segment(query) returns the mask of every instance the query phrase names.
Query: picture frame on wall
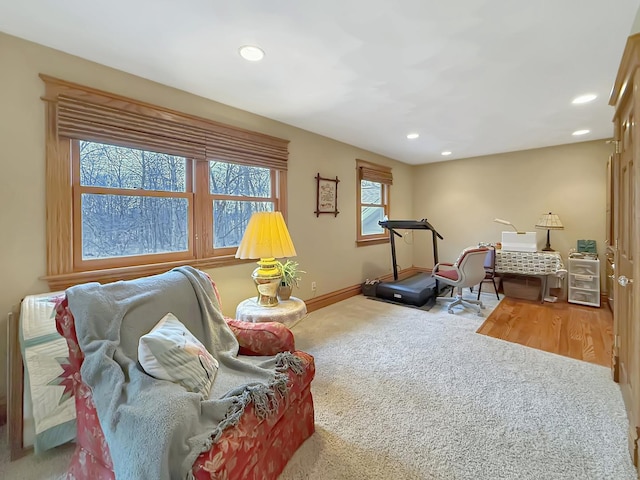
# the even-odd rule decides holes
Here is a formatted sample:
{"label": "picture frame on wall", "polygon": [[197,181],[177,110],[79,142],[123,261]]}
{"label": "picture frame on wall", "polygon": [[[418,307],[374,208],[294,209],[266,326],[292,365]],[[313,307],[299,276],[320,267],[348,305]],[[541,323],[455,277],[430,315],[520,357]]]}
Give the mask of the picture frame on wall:
{"label": "picture frame on wall", "polygon": [[337,217],[338,213],[337,198],[339,178],[336,175],[335,179],[321,177],[319,172],[316,177],[317,184],[316,207],[315,213],[318,218],[320,214],[332,214]]}

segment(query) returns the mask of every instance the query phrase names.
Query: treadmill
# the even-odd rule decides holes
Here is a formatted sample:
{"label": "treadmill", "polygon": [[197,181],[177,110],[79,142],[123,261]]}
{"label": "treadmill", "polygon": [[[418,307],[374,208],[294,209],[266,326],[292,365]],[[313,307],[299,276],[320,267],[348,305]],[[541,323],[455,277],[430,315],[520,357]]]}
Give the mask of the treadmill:
{"label": "treadmill", "polygon": [[419,307],[423,306],[430,302],[434,303],[438,293],[438,281],[429,274],[421,272],[398,281],[398,269],[396,257],[395,236],[403,237],[397,230],[426,230],[431,232],[433,249],[434,262],[438,263],[437,239],[444,239],[425,218],[419,221],[411,220],[386,220],[378,222],[380,226],[389,230],[393,267],[394,281],[378,282],[375,291],[375,297],[385,301]]}

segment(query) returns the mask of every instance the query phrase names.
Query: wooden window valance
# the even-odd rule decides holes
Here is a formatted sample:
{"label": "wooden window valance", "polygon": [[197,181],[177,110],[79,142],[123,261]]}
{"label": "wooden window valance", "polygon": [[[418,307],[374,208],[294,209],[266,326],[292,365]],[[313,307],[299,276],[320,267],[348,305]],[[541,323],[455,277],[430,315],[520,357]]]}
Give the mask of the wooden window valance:
{"label": "wooden window valance", "polygon": [[[213,216],[215,205],[224,195],[213,195],[211,189],[211,162],[228,163],[269,169],[268,180],[271,184],[269,197],[259,197],[256,201],[269,203],[286,216],[287,197],[286,192],[288,141],[260,133],[239,128],[46,76],[40,75],[45,84],[46,122],[46,166],[47,274],[44,278],[55,291],[81,282],[94,281],[104,282],[127,279],[158,273],[179,265],[189,264],[201,269],[247,262],[234,258],[234,247],[216,248],[214,242],[215,229]],[[184,216],[187,220],[186,250],[87,259],[83,255],[82,218],[82,198],[88,191],[90,195],[100,195],[186,199]],[[184,157],[186,191],[176,192],[132,190],[131,194],[114,189],[83,185],[80,181],[81,145],[85,142],[101,143],[110,148],[116,146]],[[252,202],[251,197],[237,197],[233,202]]]}
{"label": "wooden window valance", "polygon": [[393,185],[393,176],[390,168],[385,166],[370,163],[359,160],[357,161],[360,180],[365,180],[388,185]]}
{"label": "wooden window valance", "polygon": [[256,132],[246,130],[205,119],[180,113],[134,100],[56,79],[45,75],[40,75],[46,85],[45,100],[51,103],[55,108],[59,136],[143,148],[153,148],[165,153],[203,160],[217,160],[248,165],[255,165],[280,170],[287,170],[288,150],[288,141]]}

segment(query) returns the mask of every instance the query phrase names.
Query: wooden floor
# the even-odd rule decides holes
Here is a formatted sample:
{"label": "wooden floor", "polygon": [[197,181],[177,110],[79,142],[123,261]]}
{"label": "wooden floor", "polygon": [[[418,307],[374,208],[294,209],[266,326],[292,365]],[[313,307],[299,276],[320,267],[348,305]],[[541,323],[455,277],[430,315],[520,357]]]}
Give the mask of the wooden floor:
{"label": "wooden floor", "polygon": [[599,308],[583,306],[562,302],[539,304],[541,303],[505,297],[477,331],[477,333],[584,361],[610,367],[613,338],[613,317],[607,305]]}

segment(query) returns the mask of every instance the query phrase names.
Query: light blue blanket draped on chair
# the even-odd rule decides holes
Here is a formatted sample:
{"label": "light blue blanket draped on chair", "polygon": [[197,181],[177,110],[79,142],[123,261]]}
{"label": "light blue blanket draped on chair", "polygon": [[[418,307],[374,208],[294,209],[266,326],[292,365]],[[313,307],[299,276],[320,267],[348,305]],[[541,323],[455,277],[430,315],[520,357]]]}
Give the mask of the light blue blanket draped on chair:
{"label": "light blue blanket draped on chair", "polygon": [[[209,449],[227,426],[236,425],[248,402],[255,402],[257,415],[269,415],[277,408],[279,399],[287,393],[287,367],[296,366],[299,360],[289,352],[269,357],[238,357],[238,342],[225,322],[208,276],[192,267],[181,267],[160,275],[104,285],[92,283],[72,287],[66,292],[75,323],[78,340],[85,357],[81,372],[83,380],[93,390],[93,398],[112,458],[116,479],[149,479],[190,478],[192,465],[199,454]],[[168,312],[174,314],[204,345],[220,364],[209,399],[203,401],[198,393],[192,393],[175,383],[156,379],[146,374],[137,361],[138,340]]]}

